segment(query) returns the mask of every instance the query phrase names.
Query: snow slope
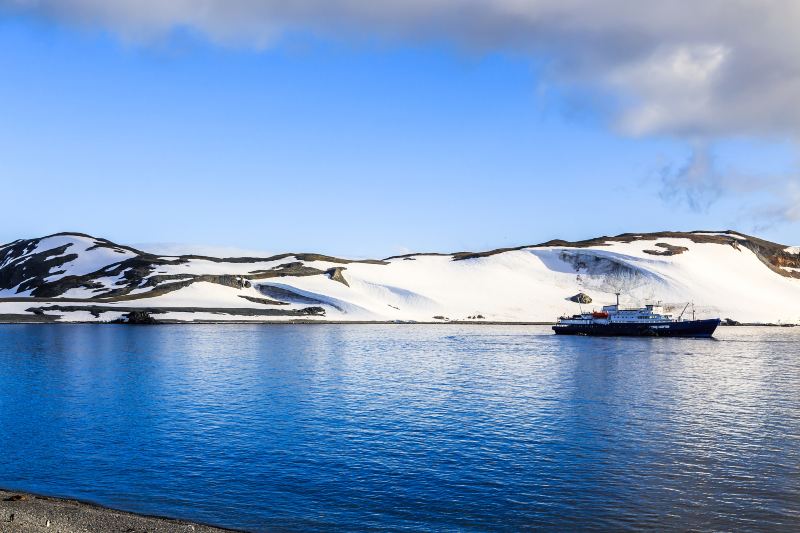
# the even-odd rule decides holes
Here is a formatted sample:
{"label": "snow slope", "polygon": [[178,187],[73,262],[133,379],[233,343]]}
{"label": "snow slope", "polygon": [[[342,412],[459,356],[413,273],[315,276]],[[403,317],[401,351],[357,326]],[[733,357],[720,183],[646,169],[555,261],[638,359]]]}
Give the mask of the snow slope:
{"label": "snow slope", "polygon": [[[39,276],[48,293],[64,289],[58,296],[32,301],[30,305],[0,300],[0,315],[25,313],[36,307],[71,306],[71,310],[45,309],[45,314],[57,314],[61,320],[107,320],[120,314],[119,308],[157,309],[160,319],[191,320],[295,320],[304,309],[323,309],[303,318],[309,320],[446,321],[550,322],[562,314],[579,312],[579,305],[568,300],[578,292],[588,293],[594,301],[583,309],[614,303],[616,291],[622,293],[622,304],[633,305],[661,301],[678,314],[687,302],[694,302],[698,317],[726,317],[745,322],[800,322],[800,279],[797,275],[800,254],[791,248],[739,234],[720,232],[700,232],[693,234],[622,236],[562,245],[541,245],[469,255],[414,255],[369,262],[356,262],[301,254],[249,259],[173,258],[154,256],[116,245],[94,248],[94,238],[64,235],[41,239],[21,256],[0,267],[0,281],[16,273],[9,268],[30,256],[69,244],[63,253],[77,253],[79,257]],[[12,287],[1,290],[0,297],[27,297],[37,288],[16,292]],[[63,287],[46,285],[65,276],[77,276]],[[102,306],[96,317],[87,311],[88,306]],[[0,266],[4,261],[2,253],[9,245],[0,248]]]}
{"label": "snow slope", "polygon": [[[388,319],[430,320],[434,314],[460,320],[479,314],[493,321],[551,321],[560,314],[579,312],[579,305],[566,299],[578,292],[587,292],[594,300],[592,307],[614,303],[616,290],[623,293],[623,304],[637,305],[660,300],[677,306],[693,300],[699,316],[724,316],[743,321],[800,322],[800,280],[779,275],[764,266],[752,251],[715,244],[700,244],[677,239],[664,239],[659,241],[691,248],[680,255],[662,257],[645,254],[641,243],[615,243],[603,248],[574,249],[555,247],[521,249],[481,258],[453,261],[447,256],[417,256],[412,260],[394,259],[385,268],[361,264],[348,266],[344,274],[350,284],[349,288],[316,278],[293,278],[283,283],[315,296],[335,296],[363,310],[360,315],[367,319],[372,314]],[[603,261],[630,268],[632,273],[591,272],[592,262],[602,268]],[[573,263],[563,259],[565,255],[590,263],[587,269],[575,269]]]}

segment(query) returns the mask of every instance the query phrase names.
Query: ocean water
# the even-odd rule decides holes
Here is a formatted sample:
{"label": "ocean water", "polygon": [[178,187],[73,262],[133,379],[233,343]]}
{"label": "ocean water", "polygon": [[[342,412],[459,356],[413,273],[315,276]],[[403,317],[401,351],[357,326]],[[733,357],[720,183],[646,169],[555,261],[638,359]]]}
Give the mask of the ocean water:
{"label": "ocean water", "polygon": [[125,510],[180,518],[253,531],[378,530],[484,531],[534,529],[567,530],[800,530],[800,328],[719,328],[716,340],[555,337],[546,327],[367,325],[217,325],[136,327],[86,325],[0,325],[0,487],[82,499]]}

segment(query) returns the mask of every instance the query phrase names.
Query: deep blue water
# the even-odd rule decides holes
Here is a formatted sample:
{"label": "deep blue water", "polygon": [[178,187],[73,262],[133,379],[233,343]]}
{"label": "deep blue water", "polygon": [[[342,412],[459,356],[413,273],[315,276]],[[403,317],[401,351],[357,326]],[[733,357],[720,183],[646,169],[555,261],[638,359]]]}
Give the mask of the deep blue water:
{"label": "deep blue water", "polygon": [[118,508],[252,530],[436,530],[603,529],[798,530],[800,521],[800,328],[720,328],[716,340],[666,339],[616,339],[555,337],[544,327],[476,326],[212,326],[0,325],[0,487],[83,499]]}

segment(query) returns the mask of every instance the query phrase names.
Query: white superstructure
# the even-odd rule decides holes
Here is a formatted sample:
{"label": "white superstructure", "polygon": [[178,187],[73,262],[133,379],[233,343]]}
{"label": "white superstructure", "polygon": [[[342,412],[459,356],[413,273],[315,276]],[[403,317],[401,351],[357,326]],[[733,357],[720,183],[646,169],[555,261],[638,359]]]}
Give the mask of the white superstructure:
{"label": "white superstructure", "polygon": [[604,306],[601,311],[584,312],[570,317],[560,317],[557,323],[574,325],[587,324],[653,324],[675,322],[679,321],[681,317],[675,318],[669,314],[665,314],[662,306],[657,304],[649,304],[642,308],[622,308],[619,303],[619,295],[617,295],[617,304]]}

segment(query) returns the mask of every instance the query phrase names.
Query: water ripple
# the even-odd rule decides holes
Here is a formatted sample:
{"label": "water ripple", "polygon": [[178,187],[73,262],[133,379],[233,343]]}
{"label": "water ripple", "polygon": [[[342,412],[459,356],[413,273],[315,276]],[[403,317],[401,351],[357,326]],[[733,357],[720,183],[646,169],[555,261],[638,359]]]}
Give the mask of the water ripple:
{"label": "water ripple", "polygon": [[437,326],[188,326],[140,328],[53,325],[49,326],[0,326],[0,486],[83,499],[133,511],[184,518],[254,531],[373,530],[708,530],[798,530],[800,522],[800,332],[787,328],[720,328],[717,341],[682,339],[605,339],[554,337],[546,328]]}

